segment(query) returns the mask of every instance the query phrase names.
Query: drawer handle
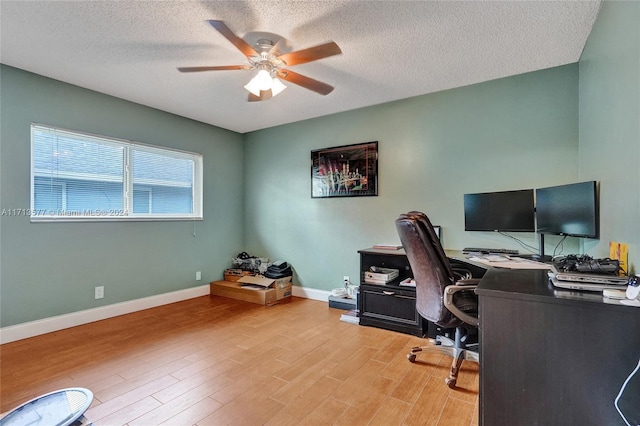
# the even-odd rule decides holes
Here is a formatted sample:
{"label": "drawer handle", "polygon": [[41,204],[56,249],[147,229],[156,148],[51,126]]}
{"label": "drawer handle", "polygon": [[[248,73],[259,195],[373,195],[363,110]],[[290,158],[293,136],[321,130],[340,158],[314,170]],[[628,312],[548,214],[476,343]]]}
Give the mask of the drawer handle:
{"label": "drawer handle", "polygon": [[383,291],[383,294],[388,295],[393,295],[396,293],[392,291]]}

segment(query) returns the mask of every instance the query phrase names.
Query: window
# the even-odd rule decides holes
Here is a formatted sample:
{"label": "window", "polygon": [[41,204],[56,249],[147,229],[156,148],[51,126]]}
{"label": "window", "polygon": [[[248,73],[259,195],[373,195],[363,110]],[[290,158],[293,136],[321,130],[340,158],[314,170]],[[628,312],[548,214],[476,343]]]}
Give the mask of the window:
{"label": "window", "polygon": [[74,132],[61,129],[31,124],[31,221],[118,220],[202,219],[202,155]]}

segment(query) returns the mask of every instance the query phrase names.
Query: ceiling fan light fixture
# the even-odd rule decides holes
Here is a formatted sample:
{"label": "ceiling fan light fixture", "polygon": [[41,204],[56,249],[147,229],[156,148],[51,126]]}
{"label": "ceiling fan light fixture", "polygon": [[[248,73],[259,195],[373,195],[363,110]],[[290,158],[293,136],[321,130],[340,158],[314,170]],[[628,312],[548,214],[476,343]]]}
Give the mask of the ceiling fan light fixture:
{"label": "ceiling fan light fixture", "polygon": [[257,75],[252,78],[248,84],[244,86],[246,90],[257,96],[260,96],[260,91],[265,91],[270,89],[272,84],[272,79],[268,70],[262,69],[257,73]]}
{"label": "ceiling fan light fixture", "polygon": [[255,83],[260,90],[265,91],[270,89],[272,84],[272,79],[268,70],[262,69],[257,74],[252,81],[255,81]]}
{"label": "ceiling fan light fixture", "polygon": [[257,86],[254,81],[255,80],[255,76],[249,83],[244,86],[245,89],[254,95],[259,97],[260,95],[260,90]]}
{"label": "ceiling fan light fixture", "polygon": [[262,68],[250,81],[244,88],[254,95],[260,97],[261,95],[261,91],[267,91],[271,90],[273,97],[283,91],[287,87],[280,80],[274,77],[272,79],[270,71]]}
{"label": "ceiling fan light fixture", "polygon": [[274,77],[272,80],[271,90],[272,92],[272,96],[275,96],[280,93],[285,89],[288,87],[282,83],[279,79]]}

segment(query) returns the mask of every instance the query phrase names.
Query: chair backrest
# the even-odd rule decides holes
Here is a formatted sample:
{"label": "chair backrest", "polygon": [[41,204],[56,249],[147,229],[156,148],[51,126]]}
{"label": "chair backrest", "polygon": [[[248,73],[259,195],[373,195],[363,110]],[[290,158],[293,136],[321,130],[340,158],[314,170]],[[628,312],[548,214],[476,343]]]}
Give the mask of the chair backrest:
{"label": "chair backrest", "polygon": [[454,273],[449,260],[445,253],[438,236],[435,231],[431,222],[428,218],[425,213],[417,211],[412,211],[406,214],[416,218],[420,227],[425,233],[428,240],[426,243],[433,248],[438,259],[446,270],[450,277],[455,277]]}
{"label": "chair backrest", "polygon": [[444,290],[446,286],[455,284],[455,277],[453,271],[430,221],[424,213],[414,211],[400,216],[395,222],[400,239],[410,264],[416,284],[416,309],[422,317],[445,328],[454,328],[464,323],[444,307]]}

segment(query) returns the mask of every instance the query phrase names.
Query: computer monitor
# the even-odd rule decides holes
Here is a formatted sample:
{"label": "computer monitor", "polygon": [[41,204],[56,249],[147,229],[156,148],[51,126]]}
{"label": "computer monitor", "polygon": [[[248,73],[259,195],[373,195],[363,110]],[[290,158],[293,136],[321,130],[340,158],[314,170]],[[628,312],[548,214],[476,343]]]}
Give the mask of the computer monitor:
{"label": "computer monitor", "polygon": [[514,232],[535,232],[534,193],[533,189],[469,194],[464,194],[465,231],[491,231]]}
{"label": "computer monitor", "polygon": [[550,187],[536,189],[536,210],[537,232],[541,234],[549,234],[598,239],[599,235],[599,223],[597,190],[595,181],[584,182]]}
{"label": "computer monitor", "polygon": [[536,212],[537,232],[539,236],[539,259],[545,261],[551,260],[551,256],[545,256],[544,249],[544,234],[599,239],[599,207],[596,181],[590,181],[577,183],[543,188],[536,189]]}

